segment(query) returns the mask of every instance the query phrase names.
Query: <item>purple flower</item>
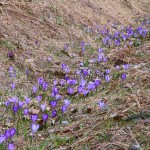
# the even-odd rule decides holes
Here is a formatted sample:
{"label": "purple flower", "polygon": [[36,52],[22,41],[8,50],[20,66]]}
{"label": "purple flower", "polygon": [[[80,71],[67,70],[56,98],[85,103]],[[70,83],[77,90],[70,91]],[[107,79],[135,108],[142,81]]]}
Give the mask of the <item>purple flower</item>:
{"label": "purple flower", "polygon": [[74,85],[78,82],[74,79],[68,79],[67,81],[68,85],[72,86],[70,85]]}
{"label": "purple flower", "polygon": [[62,63],[62,71],[64,71],[67,66],[66,64]]}
{"label": "purple flower", "polygon": [[106,103],[102,101],[101,100],[98,104],[101,110],[102,109],[105,107]]}
{"label": "purple flower", "polygon": [[63,80],[61,80],[60,83],[61,86],[64,86],[65,85],[65,81]]}
{"label": "purple flower", "polygon": [[94,83],[90,81],[87,86],[87,89],[90,91],[95,89],[95,84]]}
{"label": "purple flower", "polygon": [[67,108],[70,104],[70,101],[67,99],[64,100],[64,104]]}
{"label": "purple flower", "polygon": [[15,55],[14,54],[11,50],[8,54],[8,58],[12,60],[13,60]]}
{"label": "purple flower", "polygon": [[46,122],[48,118],[48,114],[42,114],[42,118],[44,122]]}
{"label": "purple flower", "polygon": [[17,103],[18,101],[18,97],[13,97],[9,99],[9,102],[13,103]]}
{"label": "purple flower", "polygon": [[42,96],[40,95],[38,96],[36,96],[37,102],[38,100],[39,104],[42,99]]}
{"label": "purple flower", "polygon": [[61,110],[63,114],[67,109],[67,106],[66,105],[62,105],[64,106],[61,106]]}
{"label": "purple flower", "polygon": [[102,48],[98,48],[99,53],[102,53],[103,51],[103,49]]}
{"label": "purple flower", "polygon": [[57,111],[55,110],[53,110],[51,116],[53,118],[57,116]]}
{"label": "purple flower", "polygon": [[57,94],[55,97],[56,100],[59,100],[63,97],[61,95]]}
{"label": "purple flower", "polygon": [[86,96],[89,92],[89,90],[83,90],[83,95]]}
{"label": "purple flower", "polygon": [[54,80],[53,83],[54,86],[56,86],[58,82],[57,80]]}
{"label": "purple flower", "polygon": [[10,104],[10,102],[9,101],[5,101],[4,103],[7,108]]}
{"label": "purple flower", "polygon": [[68,88],[68,92],[71,96],[74,92],[74,89],[70,87]]}
{"label": "purple flower", "polygon": [[110,77],[111,76],[107,75],[105,77],[106,82],[108,83],[110,81]]}
{"label": "purple flower", "polygon": [[0,144],[1,144],[5,141],[6,137],[4,134],[1,134],[0,137]]}
{"label": "purple flower", "polygon": [[53,58],[49,57],[46,59],[50,62],[52,59]]}
{"label": "purple flower", "polygon": [[28,109],[24,109],[24,114],[25,116],[28,115],[29,111]]}
{"label": "purple flower", "polygon": [[58,88],[54,86],[53,88],[52,86],[52,93],[55,97],[56,94],[58,94]]}
{"label": "purple flower", "polygon": [[121,77],[123,81],[124,80],[126,79],[126,73],[123,73]]}
{"label": "purple flower", "polygon": [[41,77],[39,78],[38,79],[38,85],[41,86],[44,81],[45,80]]}
{"label": "purple flower", "polygon": [[29,69],[26,69],[26,75],[29,75]]}
{"label": "purple flower", "polygon": [[51,106],[54,110],[55,106],[56,108],[57,102],[56,100],[52,100],[50,103]]}
{"label": "purple flower", "polygon": [[24,102],[20,101],[18,102],[19,108],[22,108],[24,104]]}
{"label": "purple flower", "polygon": [[106,74],[108,74],[110,73],[110,69],[106,69],[105,73],[106,71]]}
{"label": "purple flower", "polygon": [[16,133],[16,129],[14,128],[9,129],[10,131],[10,138],[12,138]]}
{"label": "purple flower", "polygon": [[31,119],[33,123],[37,121],[38,117],[38,115],[34,114],[32,116],[31,114]]}
{"label": "purple flower", "polygon": [[33,124],[31,125],[32,133],[33,134],[35,134],[35,131],[36,133],[39,128],[41,126],[38,124]]}
{"label": "purple flower", "polygon": [[8,150],[14,150],[15,148],[14,144],[13,143],[9,143],[8,146]]}
{"label": "purple flower", "polygon": [[47,82],[43,82],[42,86],[44,91],[46,91],[48,88],[48,83]]}
{"label": "purple flower", "polygon": [[119,70],[120,68],[119,64],[118,66],[117,64],[116,69]]}
{"label": "purple flower", "polygon": [[95,87],[97,88],[101,83],[102,82],[98,79],[96,79],[94,83]]}
{"label": "purple flower", "polygon": [[40,107],[43,113],[46,109],[46,105],[45,104],[41,104]]}
{"label": "purple flower", "polygon": [[65,80],[68,81],[70,79],[68,75],[65,75]]}
{"label": "purple flower", "polygon": [[80,81],[80,86],[84,87],[86,84],[87,80],[84,80],[82,77]]}
{"label": "purple flower", "polygon": [[127,70],[129,68],[129,64],[126,64],[122,65],[125,70]]}
{"label": "purple flower", "polygon": [[11,87],[12,91],[14,90],[16,85],[14,84],[16,83],[11,83]]}
{"label": "purple flower", "polygon": [[108,60],[107,56],[106,58],[105,56],[103,59],[103,63],[104,61],[106,63]]}
{"label": "purple flower", "polygon": [[32,89],[32,92],[35,94],[37,91],[37,87],[35,85]]}
{"label": "purple flower", "polygon": [[78,93],[81,94],[82,93],[84,89],[83,86],[79,86],[78,89]]}
{"label": "purple flower", "polygon": [[5,135],[6,139],[12,138],[16,133],[16,129],[15,128],[11,128],[5,131]]}
{"label": "purple flower", "polygon": [[86,76],[90,73],[89,72],[85,67],[82,71],[83,75]]}
{"label": "purple flower", "polygon": [[31,98],[25,97],[26,104],[30,104],[29,103],[31,100]]}
{"label": "purple flower", "polygon": [[14,114],[18,111],[19,107],[18,105],[13,105],[13,110]]}

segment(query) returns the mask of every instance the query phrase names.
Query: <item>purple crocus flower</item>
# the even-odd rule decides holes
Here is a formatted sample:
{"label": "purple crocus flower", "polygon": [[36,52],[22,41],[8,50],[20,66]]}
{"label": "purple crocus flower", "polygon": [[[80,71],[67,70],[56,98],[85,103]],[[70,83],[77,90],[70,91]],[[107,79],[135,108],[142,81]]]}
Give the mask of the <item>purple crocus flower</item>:
{"label": "purple crocus flower", "polygon": [[51,106],[54,110],[55,106],[56,108],[57,102],[56,100],[52,100],[50,103]]}
{"label": "purple crocus flower", "polygon": [[62,63],[62,71],[64,71],[67,66],[66,64]]}
{"label": "purple crocus flower", "polygon": [[13,105],[13,110],[14,114],[19,110],[19,106],[17,105]]}
{"label": "purple crocus flower", "polygon": [[86,96],[89,92],[89,90],[83,90],[83,95]]}
{"label": "purple crocus flower", "polygon": [[11,128],[10,131],[10,138],[12,138],[16,133],[16,129],[15,128]]}
{"label": "purple crocus flower", "polygon": [[54,86],[56,86],[58,82],[57,80],[54,80],[53,83]]}
{"label": "purple crocus flower", "polygon": [[63,114],[67,109],[67,106],[66,105],[62,105],[64,106],[61,106],[61,110]]}
{"label": "purple crocus flower", "polygon": [[28,109],[24,109],[24,112],[23,112],[25,116],[28,115],[29,111]]}
{"label": "purple crocus flower", "polygon": [[20,101],[18,102],[19,108],[22,108],[24,104],[24,102]]}
{"label": "purple crocus flower", "polygon": [[90,73],[89,72],[85,67],[82,71],[83,75],[86,76]]}
{"label": "purple crocus flower", "polygon": [[65,81],[64,80],[60,80],[60,85],[63,86],[65,85]]}
{"label": "purple crocus flower", "polygon": [[28,70],[27,68],[25,72],[28,77],[29,74],[29,68]]}
{"label": "purple crocus flower", "polygon": [[90,91],[95,89],[95,84],[94,83],[90,81],[87,86],[87,89]]}
{"label": "purple crocus flower", "polygon": [[74,89],[70,87],[68,88],[68,92],[71,96],[74,92]]}
{"label": "purple crocus flower", "polygon": [[70,101],[67,99],[64,100],[64,104],[67,108],[70,104]]}
{"label": "purple crocus flower", "polygon": [[78,82],[74,79],[68,79],[67,82],[67,84],[71,86],[72,85],[74,85]]}
{"label": "purple crocus flower", "polygon": [[65,75],[64,79],[67,81],[70,79],[68,75]]}
{"label": "purple crocus flower", "polygon": [[4,103],[7,108],[10,104],[10,102],[9,101],[5,101]]}
{"label": "purple crocus flower", "polygon": [[5,131],[6,140],[7,139],[8,141],[8,139],[13,137],[16,133],[16,129],[15,128],[11,128]]}
{"label": "purple crocus flower", "polygon": [[31,119],[33,123],[37,121],[38,117],[38,115],[34,114],[32,116],[31,114]]}
{"label": "purple crocus flower", "polygon": [[14,59],[14,54],[11,50],[8,54],[8,58],[12,60]]}
{"label": "purple crocus flower", "polygon": [[15,83],[11,83],[11,90],[13,91],[15,88],[16,84]]}
{"label": "purple crocus flower", "polygon": [[8,150],[14,150],[15,148],[14,144],[12,142],[8,144]]}
{"label": "purple crocus flower", "polygon": [[5,141],[6,137],[4,134],[1,134],[0,137],[0,144],[1,144]]}
{"label": "purple crocus flower", "polygon": [[119,70],[120,68],[119,64],[118,66],[117,64],[116,69]]}
{"label": "purple crocus flower", "polygon": [[56,94],[58,94],[58,88],[54,86],[53,88],[52,86],[52,93],[55,97]]}
{"label": "purple crocus flower", "polygon": [[17,103],[18,101],[18,97],[13,97],[9,99],[9,102],[13,103]]}
{"label": "purple crocus flower", "polygon": [[42,87],[45,92],[48,88],[48,83],[47,82],[43,82]]}
{"label": "purple crocus flower", "polygon": [[103,51],[103,49],[102,48],[98,48],[99,53],[102,53]]}
{"label": "purple crocus flower", "polygon": [[106,69],[105,73],[106,71],[106,74],[108,74],[110,73],[110,69]]}
{"label": "purple crocus flower", "polygon": [[29,103],[31,100],[31,98],[25,97],[26,104],[30,104]]}
{"label": "purple crocus flower", "polygon": [[108,60],[107,56],[106,58],[105,56],[103,59],[103,63],[104,61],[106,63]]}
{"label": "purple crocus flower", "polygon": [[101,100],[98,104],[101,110],[102,109],[105,107],[106,103],[102,101]]}
{"label": "purple crocus flower", "polygon": [[95,87],[97,88],[101,83],[102,82],[98,79],[96,79],[94,83]]}
{"label": "purple crocus flower", "polygon": [[57,111],[55,110],[53,110],[51,116],[53,118],[57,116]]}
{"label": "purple crocus flower", "polygon": [[111,76],[107,75],[105,77],[106,82],[108,83],[110,81],[110,77]]}
{"label": "purple crocus flower", "polygon": [[46,122],[48,118],[48,114],[42,114],[42,118],[44,122]]}
{"label": "purple crocus flower", "polygon": [[123,81],[126,79],[126,73],[123,73],[121,77]]}
{"label": "purple crocus flower", "polygon": [[39,104],[42,99],[42,95],[38,95],[40,96],[36,96],[37,102],[38,100]]}
{"label": "purple crocus flower", "polygon": [[84,80],[82,77],[80,81],[80,86],[84,87],[86,84],[87,80]]}
{"label": "purple crocus flower", "polygon": [[129,64],[126,64],[122,65],[125,70],[127,70],[129,68]]}
{"label": "purple crocus flower", "polygon": [[41,86],[44,81],[45,80],[41,77],[39,78],[38,79],[38,85]]}
{"label": "purple crocus flower", "polygon": [[40,107],[43,113],[46,109],[46,104],[41,104]]}
{"label": "purple crocus flower", "polygon": [[40,126],[39,124],[34,124],[34,122],[31,126],[33,136],[35,133],[36,133]]}
{"label": "purple crocus flower", "polygon": [[83,93],[84,88],[82,87],[84,86],[79,86],[78,88],[78,92],[79,94]]}
{"label": "purple crocus flower", "polygon": [[37,91],[37,87],[35,85],[32,89],[33,94],[35,94]]}
{"label": "purple crocus flower", "polygon": [[63,97],[61,95],[57,94],[55,97],[56,100],[59,100]]}

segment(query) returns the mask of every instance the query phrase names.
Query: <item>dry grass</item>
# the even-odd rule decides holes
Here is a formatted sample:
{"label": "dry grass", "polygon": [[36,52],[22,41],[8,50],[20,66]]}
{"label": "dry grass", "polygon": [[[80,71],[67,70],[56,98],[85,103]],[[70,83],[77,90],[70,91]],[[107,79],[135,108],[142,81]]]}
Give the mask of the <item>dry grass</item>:
{"label": "dry grass", "polygon": [[[18,84],[18,89],[25,95],[36,81],[38,76],[43,76],[48,80],[49,80],[47,72],[51,72],[54,77],[59,78],[60,66],[61,62],[66,62],[74,66],[83,59],[75,52],[74,46],[70,48],[68,54],[61,54],[65,43],[78,43],[82,40],[89,41],[93,47],[97,46],[94,41],[93,37],[85,34],[84,27],[90,26],[95,26],[100,23],[105,24],[109,20],[118,21],[123,24],[134,24],[134,20],[136,17],[150,13],[150,1],[148,0],[143,1],[139,0],[107,0],[103,1],[97,0],[57,0],[53,1],[49,0],[42,1],[42,0],[29,1],[19,0],[0,1],[0,65],[1,69],[0,74],[0,95],[6,98],[8,98],[5,91],[12,81],[5,76],[5,74],[10,66],[14,66],[20,70],[20,78],[14,82]],[[144,150],[148,150],[150,146],[149,142],[150,136],[150,131],[149,120],[142,120],[140,117],[127,120],[127,118],[140,112],[149,113],[150,104],[149,101],[149,64],[149,58],[150,43],[148,42],[141,47],[130,49],[125,49],[118,52],[117,48],[107,53],[112,63],[110,66],[111,68],[115,62],[121,58],[124,61],[131,64],[131,67],[128,73],[128,78],[122,90],[120,87],[120,82],[112,82],[107,90],[98,90],[96,94],[91,96],[80,102],[71,104],[70,110],[68,112],[63,118],[67,120],[71,115],[69,125],[58,125],[48,128],[48,132],[45,139],[39,136],[39,143],[47,139],[49,143],[45,149],[50,149],[52,145],[57,149],[71,149],[76,150],[80,149],[103,150],[132,150],[132,145],[140,145],[139,149]],[[98,107],[94,104],[101,98],[106,99],[109,107],[109,110],[99,111]],[[29,143],[20,138],[16,138],[17,144],[18,147],[22,148]],[[12,49],[15,53],[15,60],[10,62],[7,57],[7,52]],[[24,70],[28,68],[31,72],[31,75],[27,82]],[[47,58],[52,57],[52,62],[47,64]],[[77,108],[78,112],[74,113],[71,110]],[[75,57],[69,57],[74,53]],[[38,44],[34,43],[38,40]],[[0,122],[0,128],[2,125]]]}

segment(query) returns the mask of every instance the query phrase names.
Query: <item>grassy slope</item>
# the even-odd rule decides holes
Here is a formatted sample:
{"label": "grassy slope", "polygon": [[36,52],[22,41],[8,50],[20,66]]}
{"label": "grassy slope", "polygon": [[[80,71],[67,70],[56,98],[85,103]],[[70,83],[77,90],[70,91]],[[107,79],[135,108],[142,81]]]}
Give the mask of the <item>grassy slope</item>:
{"label": "grassy slope", "polygon": [[[150,9],[148,4],[149,0],[142,2],[135,0],[129,1],[109,0],[100,2],[99,0],[84,0],[80,1],[76,0],[67,0],[43,1],[39,0],[31,2],[17,1],[10,0],[5,2],[0,2],[0,63],[1,67],[0,76],[0,90],[2,96],[6,98],[8,97],[7,93],[5,92],[11,81],[10,79],[6,78],[4,72],[6,72],[10,65],[15,66],[20,72],[20,77],[14,82],[18,83],[17,91],[25,94],[31,86],[31,84],[36,83],[37,77],[42,76],[48,78],[46,71],[51,71],[53,75],[57,74],[56,70],[60,70],[60,63],[65,62],[72,65],[72,66],[83,59],[75,51],[75,47],[70,48],[67,55],[62,53],[62,50],[65,43],[78,43],[82,40],[89,41],[93,47],[96,47],[94,40],[91,36],[85,34],[84,29],[85,26],[92,26],[98,23],[105,24],[108,19],[116,21],[125,24],[134,23],[134,19],[140,15],[148,14]],[[148,124],[139,120],[133,120],[126,122],[121,119],[131,114],[137,114],[140,110],[148,111],[150,105],[149,103],[148,84],[149,78],[147,74],[148,73],[150,44],[148,41],[146,44],[136,49],[122,50],[120,53],[114,52],[118,50],[109,51],[108,54],[112,60],[112,64],[118,59],[123,56],[125,60],[133,65],[128,73],[128,83],[122,91],[119,87],[119,83],[111,83],[110,87],[103,91],[99,91],[94,95],[88,98],[83,102],[73,103],[66,117],[72,116],[69,125],[66,126],[58,125],[48,130],[52,132],[47,138],[49,147],[52,144],[59,149],[90,149],[115,149],[128,149],[129,145],[140,143],[142,148],[146,150],[150,147],[148,140],[150,137],[150,129]],[[111,111],[107,111],[101,112],[95,104],[100,97],[107,99]],[[7,58],[7,52],[11,49],[15,51],[15,61],[10,62]],[[26,83],[26,77],[23,71],[27,68],[30,68],[32,75]],[[18,147],[28,144],[21,138],[16,138]],[[52,57],[53,61],[51,64],[47,64],[47,57]],[[70,111],[74,108],[78,108],[78,112],[74,114]],[[91,112],[87,114],[87,106]],[[38,41],[38,46],[34,43]],[[69,57],[72,55],[76,55],[73,57]],[[139,63],[139,67],[135,65]],[[0,128],[2,128],[2,124],[0,124]],[[38,142],[41,143],[42,139]]]}

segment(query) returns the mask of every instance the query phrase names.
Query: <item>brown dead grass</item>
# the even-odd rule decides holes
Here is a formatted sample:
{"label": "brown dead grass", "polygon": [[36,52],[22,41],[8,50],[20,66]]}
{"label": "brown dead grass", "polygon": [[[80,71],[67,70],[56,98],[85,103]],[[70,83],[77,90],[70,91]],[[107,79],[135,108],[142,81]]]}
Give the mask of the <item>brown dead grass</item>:
{"label": "brown dead grass", "polygon": [[[5,86],[9,86],[11,82],[6,78],[3,72],[7,71],[10,65],[21,69],[22,78],[17,81],[19,88],[28,91],[33,83],[36,82],[37,77],[44,75],[48,79],[46,72],[42,72],[44,67],[44,71],[60,70],[60,63],[63,61],[75,64],[76,61],[80,61],[79,56],[72,59],[65,55],[61,57],[57,55],[63,47],[66,42],[71,43],[78,42],[82,40],[89,41],[95,48],[96,46],[92,37],[85,35],[83,31],[79,28],[83,26],[90,26],[107,23],[107,20],[111,20],[118,21],[123,24],[134,24],[134,19],[140,16],[150,12],[150,0],[107,0],[103,1],[97,0],[44,0],[42,1],[38,0],[26,2],[23,0],[5,0],[0,2],[0,40],[5,40],[15,45],[15,61],[8,61],[7,54],[12,47],[4,44],[0,45],[0,65],[1,69],[0,73],[0,88],[2,89],[1,94],[5,91]],[[107,55],[109,55],[113,63],[120,58],[124,61],[133,64],[129,72],[128,84],[124,88],[124,93],[120,93],[123,91],[118,87],[118,83],[111,83],[110,88],[105,91],[100,91],[92,97],[86,99],[86,101],[76,104],[72,104],[71,108],[78,108],[78,113],[72,114],[71,109],[67,116],[73,116],[72,123],[64,127],[60,130],[60,126],[54,128],[53,136],[63,136],[67,137],[73,141],[71,145],[64,144],[57,149],[75,149],[111,150],[128,150],[130,145],[140,143],[141,147],[146,150],[150,147],[149,143],[146,141],[149,137],[149,125],[143,123],[141,119],[137,120],[132,120],[128,123],[123,121],[123,118],[143,110],[147,111],[150,107],[149,100],[149,92],[148,94],[149,80],[148,69],[142,66],[149,65],[149,43],[136,49],[126,49],[119,52],[115,50]],[[108,100],[108,104],[111,111],[99,111],[99,108],[95,104],[102,97]],[[29,68],[32,72],[31,78],[26,82],[26,77],[24,74],[24,69]],[[46,62],[47,56],[51,56],[53,60],[51,64],[47,65]],[[18,147],[23,146],[26,142],[19,138]],[[87,106],[91,110],[90,113],[85,113]],[[131,94],[127,94],[126,90],[132,90]],[[39,41],[39,46],[35,45],[35,41]],[[74,53],[73,47],[69,52]],[[140,57],[136,54],[141,54],[144,56]],[[106,135],[108,139],[104,139]]]}

